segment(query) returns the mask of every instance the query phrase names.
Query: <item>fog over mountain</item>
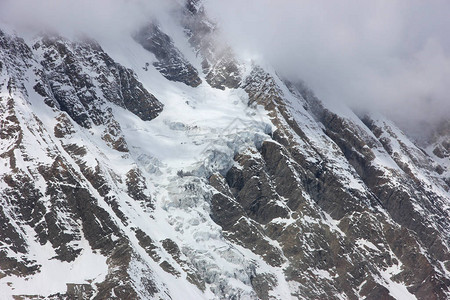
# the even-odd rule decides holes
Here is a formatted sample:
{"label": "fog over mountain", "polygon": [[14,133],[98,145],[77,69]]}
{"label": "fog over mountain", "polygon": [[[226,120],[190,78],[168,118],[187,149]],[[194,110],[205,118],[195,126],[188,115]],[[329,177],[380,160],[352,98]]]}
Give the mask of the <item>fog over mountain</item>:
{"label": "fog over mountain", "polygon": [[71,0],[67,1],[49,0],[36,1],[30,0],[2,0],[0,3],[0,20],[10,24],[15,28],[19,28],[32,30],[54,30],[55,32],[72,33],[86,33],[94,36],[102,35],[109,38],[116,38],[117,42],[122,38],[124,33],[128,33],[145,24],[148,20],[157,16],[162,18],[177,3],[176,1],[152,0],[98,0],[94,1],[84,0]]}
{"label": "fog over mountain", "polygon": [[[324,101],[343,102],[351,104],[354,109],[362,113],[377,110],[390,115],[405,129],[413,134],[429,134],[428,130],[441,121],[450,119],[450,37],[447,32],[450,27],[450,2],[442,0],[425,1],[387,0],[365,2],[353,0],[347,0],[335,2],[323,1],[262,0],[258,1],[243,0],[207,0],[204,5],[211,17],[218,25],[226,41],[231,44],[244,59],[262,59],[270,62],[280,74],[292,80],[303,80]],[[86,32],[92,35],[100,35],[120,39],[122,33],[129,33],[148,21],[149,16],[162,16],[170,14],[174,7],[180,6],[182,1],[172,0],[168,1],[158,0],[69,1],[45,0],[36,2],[31,0],[3,0],[0,4],[0,17],[10,23],[23,26],[52,28],[57,31]]]}
{"label": "fog over mountain", "polygon": [[232,0],[228,1],[207,0],[206,6],[228,39],[241,54],[253,58],[262,57],[272,63],[277,71],[288,77],[304,80],[323,101],[344,101],[360,111],[380,110],[390,115],[404,127],[415,133],[420,132],[423,125],[450,119],[450,36],[448,32],[450,25],[450,1],[393,0],[367,1],[346,0],[340,1],[292,1],[288,0],[274,1],[269,0],[251,1]]}

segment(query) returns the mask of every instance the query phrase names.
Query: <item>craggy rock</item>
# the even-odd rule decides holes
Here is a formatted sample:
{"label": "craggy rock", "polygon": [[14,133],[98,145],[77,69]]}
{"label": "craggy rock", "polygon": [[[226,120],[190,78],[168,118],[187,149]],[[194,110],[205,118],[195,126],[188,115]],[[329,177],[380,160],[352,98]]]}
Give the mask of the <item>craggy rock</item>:
{"label": "craggy rock", "polygon": [[239,64],[235,58],[232,50],[229,46],[225,45],[217,39],[216,27],[213,22],[209,20],[200,1],[192,0],[186,1],[186,9],[184,12],[184,17],[182,24],[186,30],[191,45],[202,58],[202,66],[203,72],[206,76],[206,80],[212,87],[224,90],[226,88],[237,88],[242,81]]}
{"label": "craggy rock", "polygon": [[158,61],[153,63],[155,67],[163,76],[169,80],[182,82],[189,86],[196,87],[202,83],[201,79],[199,78],[197,70],[187,61],[179,50],[175,46],[171,38],[167,34],[163,33],[158,25],[150,24],[141,29],[135,36],[135,40],[143,46],[147,50],[153,53]]}
{"label": "craggy rock", "polygon": [[[257,65],[241,64],[227,45],[220,43],[217,27],[208,18],[200,0],[189,0],[177,11],[188,40],[201,61],[203,74],[199,74],[166,33],[155,23],[142,28],[133,38],[156,57],[154,65],[168,80],[186,83],[164,82],[184,90],[180,96],[194,113],[203,113],[200,92],[209,89],[210,95],[228,95],[207,86],[198,87],[203,76],[211,87],[224,90],[238,88],[228,94],[249,104],[245,111],[249,117],[244,130],[193,122],[151,121],[161,113],[163,105],[144,88],[133,71],[118,64],[94,41],[86,39],[71,41],[57,36],[39,36],[31,43],[0,31],[0,279],[4,288],[14,286],[12,278],[27,280],[45,270],[47,259],[35,254],[36,249],[44,250],[56,264],[75,264],[89,252],[103,264],[104,274],[78,282],[66,282],[68,289],[49,295],[13,295],[17,299],[173,299],[172,291],[179,286],[191,294],[220,299],[390,299],[410,293],[418,299],[448,299],[450,294],[449,130],[447,119],[421,149],[388,119],[374,115],[360,116],[351,112],[339,113],[327,107],[302,83],[290,82]],[[195,149],[209,142],[209,148],[185,164],[173,165],[153,155],[152,138],[179,140],[164,135],[167,129],[180,138],[180,147]],[[135,143],[147,131],[151,137],[148,144]],[[264,113],[259,121],[257,111]]]}

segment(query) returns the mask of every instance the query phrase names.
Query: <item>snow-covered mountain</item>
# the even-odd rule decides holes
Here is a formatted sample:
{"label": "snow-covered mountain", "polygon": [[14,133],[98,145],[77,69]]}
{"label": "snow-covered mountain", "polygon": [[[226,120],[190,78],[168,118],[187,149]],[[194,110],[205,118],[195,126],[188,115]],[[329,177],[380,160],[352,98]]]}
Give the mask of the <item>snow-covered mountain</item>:
{"label": "snow-covered mountain", "polygon": [[357,115],[348,108],[323,102],[302,84],[281,77],[269,66],[241,59],[221,39],[215,24],[209,19],[200,1],[190,0],[175,12],[176,27],[154,19],[117,45],[84,37],[70,38],[54,34],[22,35],[5,26],[0,31],[0,299],[434,299],[450,299],[450,127],[444,123],[428,144],[420,148],[391,121],[380,115]]}

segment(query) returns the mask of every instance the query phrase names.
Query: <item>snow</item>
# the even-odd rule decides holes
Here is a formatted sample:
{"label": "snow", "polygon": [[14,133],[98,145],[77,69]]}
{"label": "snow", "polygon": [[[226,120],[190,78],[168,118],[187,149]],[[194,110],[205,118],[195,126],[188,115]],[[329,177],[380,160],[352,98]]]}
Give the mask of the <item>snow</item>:
{"label": "snow", "polygon": [[323,212],[324,217],[325,215],[324,221],[332,230],[338,233],[342,236],[345,236],[345,233],[338,227],[339,223],[339,221],[334,220],[330,215],[325,212]]}
{"label": "snow", "polygon": [[[39,272],[34,275],[26,277],[8,276],[0,279],[0,289],[2,296],[11,298],[15,295],[48,295],[66,291],[66,283],[83,284],[92,284],[95,288],[95,283],[99,283],[103,281],[108,271],[106,259],[103,255],[93,252],[86,240],[82,238],[79,245],[83,250],[74,262],[63,262],[53,258],[56,255],[53,247],[48,243],[42,246],[36,241],[29,241],[29,247],[30,259],[34,260],[42,266]],[[34,232],[30,227],[29,235],[34,237]]]}
{"label": "snow", "polygon": [[[18,294],[29,295],[47,295],[66,291],[66,283],[73,283],[80,284],[87,283],[99,283],[104,280],[108,270],[105,257],[98,253],[93,252],[87,241],[82,235],[76,245],[81,251],[80,255],[72,262],[63,262],[53,258],[57,255],[50,243],[41,246],[35,238],[35,233],[33,229],[23,224],[14,223],[18,233],[23,231],[23,237],[27,240],[28,260],[34,261],[41,266],[39,272],[27,277],[7,276],[0,279],[0,290],[3,297],[11,297]],[[52,138],[46,131],[41,132],[41,124],[34,114],[38,113],[48,125],[52,126],[55,118],[49,116],[50,109],[39,105],[31,106],[19,92],[15,97],[15,112],[22,129],[22,143],[25,147],[21,149],[15,149],[16,164],[18,168],[26,172],[30,177],[35,179],[35,186],[41,190],[43,195],[45,195],[46,184],[43,178],[37,172],[33,172],[37,164],[53,164],[53,154],[61,151]],[[70,231],[73,225],[79,226],[61,212],[58,222]],[[48,208],[48,197],[44,196],[41,200]],[[13,221],[16,217],[15,213],[11,212],[10,216]],[[14,256],[21,259],[19,255],[9,252],[9,256]],[[27,76],[32,79],[33,74],[29,72]],[[1,172],[9,171],[7,169]]]}
{"label": "snow", "polygon": [[394,282],[391,278],[391,274],[390,274],[386,271],[380,271],[382,277],[377,279],[378,283],[384,286],[389,290],[389,294],[393,297],[398,300],[415,300],[417,299],[414,295],[409,292],[405,284]]}
{"label": "snow", "polygon": [[[268,140],[274,128],[266,112],[260,107],[247,107],[248,95],[241,89],[214,90],[206,83],[203,75],[199,74],[204,82],[195,89],[180,83],[168,81],[154,68],[143,69],[146,63],[154,61],[154,55],[145,50],[128,35],[119,44],[106,40],[100,41],[103,48],[114,60],[135,71],[142,84],[164,104],[164,110],[157,118],[149,122],[143,121],[125,109],[111,104],[114,117],[119,122],[130,149],[129,153],[120,153],[109,148],[101,138],[104,128],[100,126],[85,130],[73,122],[76,133],[63,139],[56,139],[53,135],[56,113],[42,102],[42,98],[33,90],[35,75],[30,70],[25,76],[29,99],[24,95],[16,95],[16,108],[24,133],[25,150],[16,150],[17,166],[23,170],[34,170],[38,164],[50,165],[53,161],[52,153],[61,155],[77,172],[77,176],[82,177],[80,170],[73,158],[64,151],[62,144],[85,145],[89,153],[80,159],[89,167],[95,168],[98,164],[117,197],[119,209],[127,216],[127,222],[122,222],[94,188],[85,180],[83,185],[99,200],[99,204],[111,217],[113,221],[129,239],[133,249],[133,259],[128,270],[134,285],[144,292],[141,277],[150,278],[157,285],[161,299],[203,299],[214,299],[225,289],[224,297],[239,293],[244,300],[256,297],[251,287],[250,276],[266,273],[276,276],[277,284],[270,293],[275,299],[294,299],[290,292],[302,290],[301,284],[286,281],[283,270],[287,265],[278,268],[269,266],[261,257],[244,248],[225,239],[221,228],[211,220],[209,203],[213,192],[208,183],[208,176],[215,172],[225,173],[234,163],[233,156],[247,149],[245,153],[259,159],[259,153],[248,150],[258,148],[264,140]],[[34,240],[34,230],[28,227],[27,237],[30,257],[42,265],[40,272],[25,278],[10,276],[0,279],[0,292],[7,297],[18,294],[48,294],[66,291],[66,283],[97,283],[103,281],[108,271],[106,258],[92,251],[84,236],[77,242],[82,254],[73,262],[67,263],[52,259],[56,254],[50,243],[42,246]],[[318,164],[326,163],[329,169],[343,184],[346,189],[366,193],[368,189],[335,143],[323,132],[323,128],[303,106],[304,100],[290,93],[273,70],[267,68],[284,95],[292,118],[304,132],[308,140],[297,137],[298,151],[304,154],[308,161]],[[142,171],[147,188],[145,192],[151,194],[156,209],[150,213],[126,193],[125,175],[132,167]],[[182,275],[178,277],[164,271],[140,246],[133,228],[139,228],[153,240],[162,261],[167,260]],[[194,66],[201,70],[200,60],[188,44],[181,30],[168,20],[163,20],[161,27],[172,36],[175,44]],[[380,271],[379,283],[387,287],[394,298],[401,299],[415,299],[402,284],[392,281],[391,277],[401,271],[401,264]],[[378,142],[373,164],[389,173],[401,171],[396,163]],[[325,224],[341,239],[346,235],[339,227],[339,221],[332,219],[329,214],[323,213],[318,220],[306,215],[299,220],[305,225]],[[371,139],[378,140],[351,110],[327,104],[330,109],[354,124]],[[188,266],[180,266],[162,246],[160,242],[168,237],[177,243]],[[208,282],[205,293],[186,280],[187,272],[185,268],[198,271]],[[356,245],[366,250],[381,252],[378,247],[366,239],[356,239]],[[45,195],[46,183],[42,177],[30,172],[30,176],[36,179],[36,185]],[[297,223],[294,218],[278,218],[271,221],[287,227]],[[328,270],[313,269],[312,273],[327,280],[334,280]],[[59,221],[68,224],[68,228],[80,226],[61,212]],[[39,128],[35,114],[42,121],[44,134],[39,134],[32,129]],[[395,135],[409,147],[413,147],[401,133],[394,130]],[[426,174],[416,173],[421,181],[432,184]],[[402,153],[399,141],[393,143],[395,152]],[[246,60],[243,70],[249,72],[252,62]],[[278,242],[267,239],[271,245],[280,250]],[[32,157],[29,161],[23,158],[24,153]],[[142,292],[141,298],[149,298],[148,294]],[[2,144],[2,151],[11,145]],[[302,195],[312,203],[308,194]],[[5,90],[0,97],[8,96]],[[402,161],[409,162],[404,155]]]}
{"label": "snow", "polygon": [[330,273],[326,270],[317,269],[313,269],[312,272],[315,275],[331,281],[332,279],[333,281],[333,278]]}
{"label": "snow", "polygon": [[[288,105],[289,111],[295,121],[307,137],[307,141],[303,140],[298,137],[297,141],[302,147],[297,150],[304,152],[310,161],[316,163],[321,163],[325,157],[327,160],[327,166],[330,168],[334,175],[338,176],[348,189],[358,191],[362,193],[367,192],[367,189],[353,168],[346,160],[339,148],[323,131],[320,123],[317,122],[310,112],[304,108],[305,101],[301,96],[292,94],[287,88],[284,83],[279,80],[276,74],[272,74],[281,90]],[[359,124],[363,123],[347,108],[338,106],[334,108],[340,112],[344,110],[344,117],[349,117]]]}
{"label": "snow", "polygon": [[357,239],[355,242],[355,244],[362,248],[366,248],[377,252],[380,252],[380,250],[372,243],[371,242],[364,239]]}
{"label": "snow", "polygon": [[[119,107],[113,107],[113,113],[119,122],[130,149],[131,158],[141,169],[152,185],[153,197],[156,204],[152,219],[144,218],[138,206],[126,210],[131,222],[146,233],[155,241],[170,238],[176,241],[190,262],[205,273],[200,274],[212,282],[204,295],[185,280],[177,279],[165,272],[149,258],[145,259],[155,273],[156,281],[164,283],[160,288],[164,286],[172,297],[178,298],[207,299],[213,298],[211,291],[219,292],[219,285],[226,284],[230,292],[240,290],[243,295],[251,295],[252,291],[248,285],[251,267],[257,261],[260,266],[266,265],[261,258],[252,254],[253,258],[248,258],[249,251],[244,255],[223,238],[220,227],[209,218],[209,188],[206,183],[207,174],[218,171],[225,172],[233,163],[233,157],[238,152],[261,143],[264,139],[268,139],[271,126],[268,117],[260,108],[252,109],[247,107],[248,97],[243,90],[219,90],[211,88],[205,82],[195,89],[180,83],[170,82],[150,68],[147,72],[140,68],[148,59],[148,53],[132,40],[128,42],[125,56],[116,45],[111,51],[111,56],[126,66],[135,70],[146,88],[156,96],[164,105],[164,109],[160,116],[150,122],[145,122]],[[117,172],[116,159],[109,157],[108,165]],[[273,293],[286,296],[286,289],[276,289]],[[170,257],[161,251],[162,259],[171,261]],[[138,275],[137,266],[133,266],[131,272]],[[278,271],[280,285],[283,280],[282,274]],[[181,169],[185,175],[181,177],[177,174]],[[267,266],[269,273],[274,273],[274,269]],[[192,190],[185,190],[186,186],[196,187]],[[141,257],[148,256],[140,250]],[[188,174],[198,174],[199,178]],[[239,280],[234,279],[237,274]]]}

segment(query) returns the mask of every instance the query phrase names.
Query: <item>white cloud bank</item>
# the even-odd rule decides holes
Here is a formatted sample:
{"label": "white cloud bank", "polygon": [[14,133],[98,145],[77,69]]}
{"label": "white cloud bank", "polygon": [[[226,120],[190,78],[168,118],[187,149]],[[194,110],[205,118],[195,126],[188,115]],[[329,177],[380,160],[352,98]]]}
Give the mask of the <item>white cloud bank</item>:
{"label": "white cloud bank", "polygon": [[[377,0],[373,1],[345,0],[334,1],[326,0],[204,0],[208,12],[218,23],[228,41],[235,49],[237,53],[260,57],[272,64],[280,73],[292,79],[300,79],[306,82],[319,97],[327,101],[344,101],[360,111],[377,109],[389,115],[413,131],[420,131],[426,123],[436,124],[439,120],[450,119],[450,26],[450,0]],[[169,10],[185,0],[0,0],[0,22],[10,23],[17,27],[46,28],[64,32],[87,32],[94,36],[104,36],[118,40],[153,18],[166,18]]]}
{"label": "white cloud bank", "polygon": [[226,37],[238,53],[244,53],[269,60],[284,76],[305,81],[321,99],[332,101],[345,101],[360,111],[382,110],[414,133],[424,130],[425,124],[435,124],[442,120],[450,120],[450,0],[382,0],[370,1],[348,0],[331,1],[321,0],[206,0],[207,10],[219,24]]}
{"label": "white cloud bank", "polygon": [[99,36],[111,38],[120,38],[124,34],[129,34],[144,24],[157,17],[165,17],[175,3],[175,1],[169,0],[0,0],[0,21],[21,30],[51,30],[59,33],[68,34],[87,33],[94,37]]}

